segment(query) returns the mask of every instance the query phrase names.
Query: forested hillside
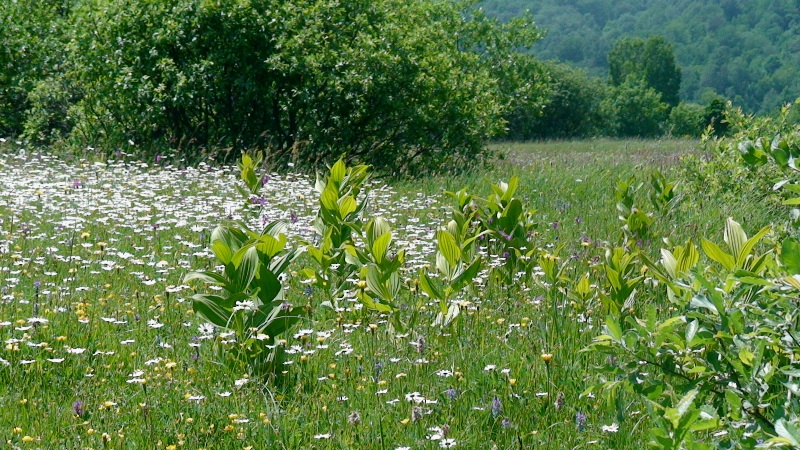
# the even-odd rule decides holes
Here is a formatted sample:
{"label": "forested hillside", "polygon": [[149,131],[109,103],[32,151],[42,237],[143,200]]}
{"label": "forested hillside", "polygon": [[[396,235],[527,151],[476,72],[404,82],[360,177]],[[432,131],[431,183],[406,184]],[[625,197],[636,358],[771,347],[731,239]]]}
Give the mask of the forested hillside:
{"label": "forested hillside", "polygon": [[721,94],[746,110],[757,113],[768,113],[800,96],[800,5],[794,0],[497,0],[483,1],[484,11],[505,20],[530,10],[538,26],[547,31],[545,38],[537,43],[534,50],[541,59],[555,59],[587,68],[592,75],[607,76],[607,54],[621,37],[646,37],[656,34],[662,35],[673,44],[678,65],[682,68],[681,96],[683,100],[704,103],[715,94]]}

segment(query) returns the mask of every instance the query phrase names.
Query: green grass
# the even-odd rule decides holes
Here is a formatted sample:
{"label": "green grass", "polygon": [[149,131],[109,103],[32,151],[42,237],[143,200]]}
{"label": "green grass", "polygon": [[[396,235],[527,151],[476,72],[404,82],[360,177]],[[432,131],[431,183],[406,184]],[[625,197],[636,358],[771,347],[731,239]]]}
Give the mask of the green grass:
{"label": "green grass", "polygon": [[[187,271],[214,267],[205,239],[221,219],[240,216],[241,202],[232,187],[237,177],[231,169],[180,169],[119,162],[106,164],[66,163],[45,155],[8,148],[0,157],[3,185],[0,195],[0,331],[0,437],[11,446],[42,448],[438,448],[452,442],[433,438],[444,433],[459,448],[642,448],[647,435],[642,405],[628,401],[618,411],[593,398],[579,396],[594,376],[594,356],[578,352],[598,333],[603,318],[596,301],[581,302],[527,279],[511,286],[494,283],[488,274],[463,300],[467,306],[451,330],[432,328],[433,307],[424,306],[418,326],[402,332],[390,328],[385,316],[360,309],[346,300],[340,312],[321,306],[322,293],[307,293],[297,267],[286,283],[289,301],[313,306],[311,318],[283,338],[292,353],[282,386],[266,385],[221,365],[214,342],[226,339],[218,330],[209,336],[200,332],[201,321],[192,313],[190,297],[199,286],[181,285]],[[620,234],[614,197],[614,181],[632,176],[644,181],[653,168],[674,176],[682,154],[699,154],[695,141],[603,141],[496,145],[505,156],[491,170],[451,179],[429,179],[374,187],[370,213],[389,217],[412,262],[433,264],[432,232],[445,222],[449,202],[440,192],[465,187],[483,197],[490,192],[489,185],[516,175],[521,178],[519,197],[538,212],[540,247],[551,250],[562,243],[565,273],[574,280],[596,267],[607,242],[618,243]],[[267,208],[260,212],[269,220],[299,218],[291,227],[292,236],[312,237],[309,224],[316,202],[310,180],[300,174],[274,175],[266,187]],[[690,205],[657,225],[658,235],[673,234],[676,241],[692,235],[691,224],[712,222],[730,212],[729,204],[702,210]]]}

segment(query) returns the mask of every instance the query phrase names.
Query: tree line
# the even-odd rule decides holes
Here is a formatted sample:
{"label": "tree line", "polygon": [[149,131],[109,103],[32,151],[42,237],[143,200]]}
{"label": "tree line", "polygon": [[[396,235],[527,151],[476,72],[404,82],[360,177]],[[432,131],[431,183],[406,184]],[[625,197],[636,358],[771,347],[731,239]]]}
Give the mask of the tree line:
{"label": "tree line", "polygon": [[618,41],[608,55],[609,71],[606,77],[593,77],[585,70],[575,68],[568,64],[555,62],[542,63],[549,78],[550,89],[542,111],[516,110],[509,117],[508,139],[517,140],[578,138],[602,136],[651,138],[667,135],[677,137],[698,137],[707,132],[720,136],[728,132],[728,124],[724,117],[730,105],[726,99],[720,96],[713,97],[705,104],[682,102],[680,96],[682,69],[677,65],[672,45],[661,36],[655,35],[647,39],[625,38]]}
{"label": "tree line", "polygon": [[698,136],[705,131],[724,134],[726,98],[715,96],[704,104],[680,102],[685,73],[679,68],[671,43],[661,36],[620,39],[608,54],[609,73],[601,78],[563,64],[541,61],[529,50],[543,36],[529,14],[502,21],[483,12],[476,0],[352,0],[220,0],[212,3],[186,0],[41,0],[26,2],[0,2],[0,136],[17,136],[35,144],[114,155],[131,154],[140,158],[159,157],[190,164],[202,160],[233,162],[245,150],[264,150],[273,162],[289,161],[314,167],[344,156],[388,173],[416,174],[462,170],[491,157],[485,145],[491,139],[540,139],[597,136]]}
{"label": "tree line", "polygon": [[544,101],[544,77],[540,65],[525,51],[541,36],[528,16],[502,23],[475,8],[475,1],[333,0],[223,0],[205,3],[192,0],[41,0],[0,3],[0,135],[20,136],[35,143],[76,148],[91,147],[108,155],[126,153],[152,157],[169,149],[176,159],[234,161],[243,149],[269,149],[272,158],[314,165],[336,159],[343,155],[372,165],[378,170],[415,173],[478,163],[486,154],[484,141],[504,133],[505,116],[510,109],[533,108]]}
{"label": "tree line", "polygon": [[609,69],[607,55],[620,39],[630,37],[646,38],[653,34],[661,35],[674,45],[677,62],[684,69],[680,98],[693,103],[705,104],[718,95],[728,99],[748,112],[762,115],[774,113],[786,103],[794,101],[800,91],[800,79],[797,75],[800,64],[800,10],[795,0],[483,0],[482,5],[488,13],[505,21],[528,10],[547,35],[534,45],[534,51],[541,59],[567,62],[586,69],[592,76],[605,77]]}

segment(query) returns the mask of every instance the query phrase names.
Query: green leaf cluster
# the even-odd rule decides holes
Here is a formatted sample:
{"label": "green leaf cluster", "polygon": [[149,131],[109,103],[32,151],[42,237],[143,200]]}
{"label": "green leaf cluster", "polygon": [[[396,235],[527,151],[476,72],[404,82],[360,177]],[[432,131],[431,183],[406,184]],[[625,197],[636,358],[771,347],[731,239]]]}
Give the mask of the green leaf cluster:
{"label": "green leaf cluster", "polygon": [[121,151],[143,157],[159,155],[169,148],[176,158],[196,162],[210,157],[223,162],[235,162],[242,150],[269,149],[268,158],[317,167],[347,152],[351,159],[371,164],[377,170],[390,173],[415,173],[457,169],[480,163],[485,155],[485,141],[504,132],[503,112],[518,105],[538,105],[543,89],[541,71],[531,56],[520,52],[540,37],[529,16],[503,24],[485,15],[470,1],[426,1],[232,0],[217,1],[81,0],[72,2],[4,2],[0,38],[5,45],[0,57],[0,118],[0,133],[20,134],[25,128],[28,137],[50,143],[54,136],[82,150],[90,146],[108,155]]}
{"label": "green leaf cluster", "polygon": [[288,248],[285,232],[286,225],[280,222],[273,222],[258,233],[249,230],[245,225],[235,223],[219,225],[211,234],[210,247],[223,271],[198,271],[187,274],[183,281],[199,280],[215,290],[211,293],[198,293],[193,296],[193,308],[196,314],[217,327],[233,331],[234,339],[227,343],[218,343],[222,357],[232,368],[242,369],[255,375],[267,378],[277,378],[282,371],[283,349],[278,342],[280,336],[295,325],[305,314],[304,305],[297,307],[286,300],[280,277],[299,254],[296,249]]}

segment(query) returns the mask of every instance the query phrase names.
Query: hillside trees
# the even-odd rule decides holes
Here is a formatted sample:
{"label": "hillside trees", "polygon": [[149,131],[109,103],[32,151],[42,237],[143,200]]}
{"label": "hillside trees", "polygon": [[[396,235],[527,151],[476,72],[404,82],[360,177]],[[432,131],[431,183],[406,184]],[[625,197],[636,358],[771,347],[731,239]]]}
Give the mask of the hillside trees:
{"label": "hillside trees", "polygon": [[672,107],[676,106],[679,102],[679,95],[681,80],[681,70],[677,67],[671,44],[662,37],[656,35],[645,40],[637,38],[624,38],[618,41],[608,56],[610,81],[612,85],[619,86],[632,78],[640,81],[660,94],[663,102]]}
{"label": "hillside trees", "polygon": [[800,91],[800,78],[796,75],[800,62],[800,13],[795,2],[784,0],[745,1],[741,0],[653,0],[645,2],[638,0],[512,0],[484,0],[482,4],[490,14],[503,18],[529,10],[547,35],[535,45],[534,51],[542,59],[557,59],[585,69],[596,77],[608,73],[608,53],[621,38],[644,38],[653,34],[663,35],[674,47],[677,61],[682,69],[681,99],[703,105],[709,101],[709,91],[723,96],[750,113],[765,114],[776,113],[784,104],[794,101]]}
{"label": "hillside trees", "polygon": [[[540,71],[532,56],[520,53],[540,36],[527,16],[502,24],[473,9],[475,1],[404,1],[268,0],[201,2],[186,0],[77,0],[70,16],[70,37],[66,42],[68,64],[60,77],[71,124],[62,124],[74,145],[155,155],[166,147],[189,159],[211,154],[221,161],[232,161],[243,148],[270,148],[275,158],[289,158],[312,164],[344,155],[374,165],[379,170],[416,172],[480,161],[485,139],[504,131],[503,114],[510,108],[540,104],[544,90]],[[47,101],[32,105],[28,132],[30,136],[48,136],[48,104],[64,104],[45,96]]]}

